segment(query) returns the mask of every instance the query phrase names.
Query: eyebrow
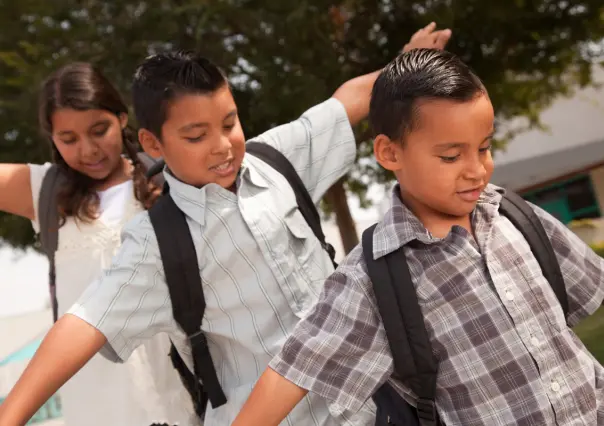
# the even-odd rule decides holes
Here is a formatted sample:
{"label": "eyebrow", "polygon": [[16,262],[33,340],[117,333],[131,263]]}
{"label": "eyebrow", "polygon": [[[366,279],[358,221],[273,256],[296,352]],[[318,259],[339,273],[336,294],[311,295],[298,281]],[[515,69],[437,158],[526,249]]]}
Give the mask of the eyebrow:
{"label": "eyebrow", "polygon": [[91,126],[90,125],[90,129],[92,129],[99,126],[100,125],[109,125],[110,123],[111,122],[107,119],[101,119]]}
{"label": "eyebrow", "polygon": [[[179,128],[178,131],[182,132],[186,132],[195,129],[200,128],[209,127],[209,123],[205,122],[196,122],[194,123],[190,123]],[[230,112],[224,117],[223,121],[237,115],[237,110],[235,109]]]}
{"label": "eyebrow", "polygon": [[[447,142],[445,143],[438,144],[434,147],[441,149],[447,149],[458,148],[462,147],[468,143],[456,142]],[[489,139],[493,138],[496,132],[495,128],[489,135],[484,138],[482,142],[484,142]]]}
{"label": "eyebrow", "polygon": [[[89,129],[92,129],[100,125],[105,125],[110,124],[110,121],[106,119],[100,119],[92,125]],[[63,130],[57,133],[58,136],[62,136],[71,135],[75,133],[74,131],[70,130]]]}

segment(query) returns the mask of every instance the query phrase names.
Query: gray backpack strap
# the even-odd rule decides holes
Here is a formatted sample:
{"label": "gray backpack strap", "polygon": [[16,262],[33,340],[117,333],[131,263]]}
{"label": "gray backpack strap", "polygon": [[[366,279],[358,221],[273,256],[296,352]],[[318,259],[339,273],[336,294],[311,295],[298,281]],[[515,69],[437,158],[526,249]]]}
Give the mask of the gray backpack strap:
{"label": "gray backpack strap", "polygon": [[58,319],[58,305],[56,297],[55,253],[58,246],[59,213],[56,199],[62,179],[62,175],[58,166],[53,164],[48,170],[42,182],[38,203],[38,220],[40,228],[40,232],[39,236],[42,249],[48,258],[49,262],[49,283],[54,322]]}

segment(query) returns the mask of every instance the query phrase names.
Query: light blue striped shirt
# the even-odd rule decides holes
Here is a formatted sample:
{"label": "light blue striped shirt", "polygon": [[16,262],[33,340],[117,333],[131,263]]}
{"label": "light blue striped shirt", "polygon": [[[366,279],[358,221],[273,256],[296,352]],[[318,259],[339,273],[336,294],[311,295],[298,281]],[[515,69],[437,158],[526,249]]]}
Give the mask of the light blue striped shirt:
{"label": "light blue striped shirt", "polygon": [[[209,184],[200,189],[187,185],[165,172],[175,204],[185,213],[196,249],[207,305],[201,329],[206,333],[219,380],[229,401],[215,410],[208,406],[205,426],[230,425],[246,400],[253,386],[300,320],[316,302],[324,281],[333,270],[330,260],[298,210],[294,193],[284,177],[259,159],[247,154],[244,159],[235,194],[215,184]],[[143,341],[161,332],[168,332],[188,366],[192,366],[190,351],[184,334],[172,317],[172,309],[156,238],[148,215],[145,211],[134,218],[123,230],[123,243],[110,268],[84,294],[70,312],[99,329],[109,340],[102,354],[115,361],[125,360]],[[344,108],[338,100],[332,98],[308,110],[299,119],[271,130],[254,139],[270,144],[280,150],[295,167],[314,200],[318,202],[328,188],[349,171],[355,159],[356,147],[353,133]],[[328,412],[328,402],[310,393],[290,414],[282,425],[301,426],[338,425]],[[374,405],[370,403],[345,424],[368,425],[373,423]]]}

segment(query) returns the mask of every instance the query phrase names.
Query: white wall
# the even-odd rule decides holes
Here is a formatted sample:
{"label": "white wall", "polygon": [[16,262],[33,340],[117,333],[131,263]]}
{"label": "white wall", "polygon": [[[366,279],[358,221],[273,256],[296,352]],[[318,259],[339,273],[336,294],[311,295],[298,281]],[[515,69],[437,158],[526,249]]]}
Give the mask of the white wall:
{"label": "white wall", "polygon": [[[569,98],[561,98],[556,101],[546,110],[542,113],[541,118],[544,124],[549,126],[549,131],[532,130],[521,134],[509,143],[505,152],[497,152],[495,156],[496,165],[523,159],[548,152],[551,152],[572,146],[604,139],[604,87],[599,88],[589,88],[579,91]],[[604,85],[604,71],[603,67],[595,66],[594,71],[594,81]]]}
{"label": "white wall", "polygon": [[45,333],[53,324],[52,312],[49,308],[45,310],[32,312],[14,316],[0,318],[0,360],[1,360],[28,344],[37,337]]}

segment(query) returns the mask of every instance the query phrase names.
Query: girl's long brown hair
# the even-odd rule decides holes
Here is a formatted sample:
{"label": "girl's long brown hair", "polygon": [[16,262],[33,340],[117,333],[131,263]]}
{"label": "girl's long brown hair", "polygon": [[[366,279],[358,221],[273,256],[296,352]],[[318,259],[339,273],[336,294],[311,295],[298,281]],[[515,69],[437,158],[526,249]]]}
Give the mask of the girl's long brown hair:
{"label": "girl's long brown hair", "polygon": [[[69,167],[52,141],[52,116],[55,111],[66,108],[82,111],[95,109],[107,111],[116,115],[128,114],[128,109],[116,89],[99,70],[88,63],[72,63],[61,68],[51,75],[43,84],[39,100],[39,124],[44,135],[50,139],[54,161],[61,169],[67,178],[57,197],[61,224],[64,224],[67,217],[73,217],[84,222],[90,222],[98,217],[99,198],[94,188],[95,180]],[[127,127],[121,131],[125,155],[132,161],[134,167],[133,178],[135,197],[147,208],[151,207],[158,190],[145,178],[145,170],[137,158],[138,144],[131,128]]]}

